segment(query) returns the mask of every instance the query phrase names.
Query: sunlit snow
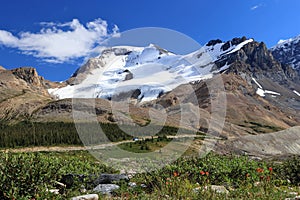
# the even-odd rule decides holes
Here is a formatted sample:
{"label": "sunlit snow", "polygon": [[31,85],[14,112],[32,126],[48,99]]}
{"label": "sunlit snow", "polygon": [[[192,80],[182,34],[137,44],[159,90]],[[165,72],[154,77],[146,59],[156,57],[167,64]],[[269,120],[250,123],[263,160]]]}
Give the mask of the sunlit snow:
{"label": "sunlit snow", "polygon": [[[152,44],[146,47],[133,47],[125,46],[112,48],[96,58],[96,68],[88,74],[84,80],[77,85],[68,86],[61,88],[48,89],[49,93],[59,99],[70,98],[110,98],[114,95],[139,89],[141,93],[138,98],[142,101],[149,101],[157,98],[162,93],[170,91],[180,85],[195,81],[212,78],[214,73],[227,69],[231,66],[226,64],[218,70],[213,71],[214,62],[224,53],[232,53],[240,49],[244,45],[252,41],[252,39],[243,42],[236,46],[232,46],[224,52],[220,47],[225,43],[220,43],[213,46],[206,46],[196,51],[186,55],[177,55],[162,49]],[[132,74],[132,78],[125,79],[127,74]]]}

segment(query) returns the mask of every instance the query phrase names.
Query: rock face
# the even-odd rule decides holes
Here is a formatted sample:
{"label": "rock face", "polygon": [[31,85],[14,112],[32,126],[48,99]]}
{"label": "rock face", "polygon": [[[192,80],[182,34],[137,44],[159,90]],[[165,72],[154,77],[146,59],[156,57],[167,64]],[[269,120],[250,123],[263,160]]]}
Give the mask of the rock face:
{"label": "rock face", "polygon": [[43,81],[44,79],[42,77],[38,76],[38,74],[35,68],[29,67],[24,67],[26,68],[21,68],[13,69],[12,72],[17,78],[21,79],[30,84],[34,86],[39,87],[43,86]]}
{"label": "rock face", "polygon": [[105,50],[104,50],[100,56],[96,58],[92,58],[88,60],[88,62],[81,67],[77,69],[75,73],[73,74],[71,78],[67,80],[67,83],[71,85],[78,84],[82,82],[86,77],[89,74],[95,69],[100,69],[105,66],[106,62],[106,60],[113,56],[128,55],[131,51],[125,48],[110,48]]}
{"label": "rock face", "polygon": [[283,41],[282,41],[275,46],[270,49],[270,50],[275,58],[282,63],[290,65],[295,69],[298,71],[298,72],[300,76],[300,35],[297,37]]}
{"label": "rock face", "polygon": [[95,192],[98,192],[104,194],[108,194],[108,195],[112,193],[114,191],[120,188],[121,187],[115,184],[100,184],[92,190]]}
{"label": "rock face", "polygon": [[[266,77],[278,82],[285,83],[290,80],[293,81],[299,81],[299,77],[296,71],[291,67],[287,65],[281,63],[276,60],[263,42],[258,42],[254,41],[245,45],[239,50],[233,53],[224,55],[218,60],[216,62],[217,67],[220,68],[226,64],[231,66],[227,71],[227,73],[232,72],[243,76],[248,79],[251,77],[254,77],[258,79],[262,79]],[[220,48],[224,49],[229,48],[230,45],[241,42],[245,40],[245,38],[235,38],[231,42],[227,42]]]}
{"label": "rock face", "polygon": [[41,106],[51,99],[46,89],[50,86],[54,86],[55,84],[45,80],[40,76],[34,68],[30,67],[26,67],[24,68],[20,68],[9,70],[0,70],[0,95],[1,93],[0,102],[0,119],[7,121],[28,118],[34,110]]}

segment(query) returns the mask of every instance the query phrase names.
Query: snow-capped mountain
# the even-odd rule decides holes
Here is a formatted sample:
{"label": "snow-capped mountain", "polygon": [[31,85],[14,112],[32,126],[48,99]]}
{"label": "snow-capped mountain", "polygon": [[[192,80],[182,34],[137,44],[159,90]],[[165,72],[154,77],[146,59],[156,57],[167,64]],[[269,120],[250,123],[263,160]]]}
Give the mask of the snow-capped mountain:
{"label": "snow-capped mountain", "polygon": [[59,99],[72,98],[103,98],[110,99],[114,96],[126,92],[130,92],[137,91],[137,99],[143,101],[147,101],[155,99],[164,93],[172,90],[180,85],[191,82],[211,78],[213,74],[228,69],[229,65],[223,62],[222,66],[216,66],[215,62],[229,55],[237,52],[246,44],[253,42],[253,39],[242,38],[225,43],[219,40],[212,40],[200,49],[187,55],[177,55],[152,44],[146,47],[141,47],[121,46],[109,48],[103,51],[99,57],[93,58],[75,72],[73,76],[66,82],[70,83],[66,87],[49,89],[49,93]]}
{"label": "snow-capped mountain", "polygon": [[[68,122],[74,122],[72,113],[73,107],[72,97],[79,98],[95,98],[95,112],[99,121],[105,123],[111,123],[132,124],[131,115],[136,123],[143,126],[149,123],[149,110],[155,105],[160,105],[164,107],[168,116],[167,125],[176,127],[180,119],[180,99],[184,99],[183,103],[187,102],[190,111],[201,109],[201,118],[198,126],[195,120],[195,127],[200,130],[208,130],[211,110],[211,99],[217,96],[209,91],[207,83],[214,83],[218,77],[222,77],[226,96],[226,122],[223,133],[231,137],[237,134],[257,134],[271,132],[299,125],[300,119],[299,113],[300,105],[300,86],[299,75],[291,66],[279,63],[274,57],[263,42],[259,42],[243,37],[224,42],[220,40],[211,40],[202,48],[187,55],[177,55],[153,44],[146,47],[137,47],[121,46],[108,48],[102,52],[100,56],[91,59],[81,67],[66,81],[62,83],[53,83],[42,78],[32,69],[24,69],[10,70],[0,69],[0,75],[2,82],[0,86],[0,92],[2,96],[0,104],[0,119],[29,120],[41,122],[57,121]],[[115,100],[126,100],[131,96],[130,112],[117,112],[121,115],[114,114],[111,107],[113,102],[119,105]],[[90,99],[80,99],[79,109],[86,108]],[[194,101],[193,95],[186,94],[187,88],[191,85],[198,102]],[[135,103],[136,99],[140,101],[150,101],[141,105]],[[53,96],[63,100],[56,100]],[[214,76],[218,73],[222,76]]]}
{"label": "snow-capped mountain", "polygon": [[273,47],[270,49],[274,57],[282,63],[291,65],[293,68],[297,70],[300,75],[300,35],[293,38],[285,40],[280,40],[277,45]]}

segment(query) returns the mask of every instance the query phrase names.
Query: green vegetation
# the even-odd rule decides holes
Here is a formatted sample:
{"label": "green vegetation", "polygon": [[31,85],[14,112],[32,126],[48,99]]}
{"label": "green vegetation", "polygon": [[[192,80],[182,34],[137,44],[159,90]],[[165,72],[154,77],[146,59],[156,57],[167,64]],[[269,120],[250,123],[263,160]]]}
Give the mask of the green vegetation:
{"label": "green vegetation", "polygon": [[[78,134],[74,123],[54,122],[49,122],[45,123],[39,122],[21,122],[21,123],[9,125],[8,124],[0,123],[0,147],[5,148],[23,147],[32,146],[41,146],[66,145],[82,145],[82,141]],[[101,124],[101,129],[105,132],[107,136],[110,141],[118,141],[125,140],[133,138],[132,137],[124,133],[117,125],[113,124]],[[89,124],[81,124],[79,128],[87,128],[89,131],[89,141],[85,140],[91,144],[99,142],[100,138],[99,137],[99,131],[98,127],[92,130],[94,126],[89,126]]]}
{"label": "green vegetation", "polygon": [[268,133],[275,132],[283,130],[282,128],[278,127],[272,126],[265,124],[260,123],[251,121],[244,121],[244,124],[240,124],[239,126],[244,127],[248,127],[250,128],[254,131],[258,133]]}
{"label": "green vegetation", "polygon": [[[129,135],[122,131],[117,124],[106,123],[102,123],[98,126],[92,125],[88,123],[77,124],[80,130],[88,133],[84,138],[80,138],[77,131],[74,123],[58,122],[35,122],[26,121],[15,124],[7,124],[3,122],[0,122],[0,148],[14,148],[18,147],[39,146],[69,145],[82,145],[82,139],[85,144],[97,144],[108,139],[101,137],[100,130],[100,126],[102,130],[106,135],[109,140],[113,142],[124,140],[129,140],[133,138],[132,134],[133,135],[138,136],[145,136],[145,133],[135,133],[136,127],[128,125],[121,125],[128,130],[132,130]],[[177,133],[178,129],[174,127],[164,126],[157,135],[163,136],[164,135],[173,135]],[[157,130],[155,126],[146,129],[149,132],[155,132],[151,129]],[[192,131],[184,130],[188,133]]]}
{"label": "green vegetation", "polygon": [[[128,187],[125,185],[118,191],[117,196],[122,196],[131,199],[282,199],[293,196],[288,192],[300,192],[299,184],[300,172],[300,158],[294,157],[282,162],[274,162],[258,161],[252,160],[245,156],[223,156],[210,154],[203,158],[190,158],[184,157],[171,164],[152,172],[142,174],[138,174],[131,180],[139,184],[146,184],[146,188],[136,187],[138,188],[131,188],[128,192]],[[230,193],[224,194],[215,192],[210,189],[210,185],[215,185],[224,186]]]}
{"label": "green vegetation", "polygon": [[[265,161],[258,161],[252,160],[245,156],[223,156],[212,154],[208,154],[205,158],[183,157],[175,162],[155,171],[136,175],[130,180],[137,183],[137,187],[129,187],[126,182],[120,182],[120,189],[113,194],[114,197],[130,199],[282,199],[293,196],[288,192],[300,192],[299,184],[300,182],[300,157],[293,157],[281,162]],[[83,194],[80,190],[82,183],[78,181],[69,188],[60,189],[60,194],[51,194],[45,189],[53,189],[58,187],[56,181],[60,181],[63,175],[68,174],[82,174],[86,175],[97,174],[105,172],[110,173],[116,173],[113,169],[101,164],[85,151],[77,152],[53,153],[0,153],[0,199],[67,199],[76,195]],[[218,193],[209,189],[211,185],[217,185],[224,186],[229,192],[228,194]],[[91,193],[88,187],[86,193]],[[147,187],[141,187],[142,183]],[[105,198],[101,194],[101,198]]]}
{"label": "green vegetation", "polygon": [[170,139],[165,136],[159,136],[158,138],[154,138],[148,139],[150,138],[140,140],[135,142],[125,143],[118,145],[118,146],[124,150],[131,152],[138,153],[152,152],[160,149],[169,143],[173,139]]}
{"label": "green vegetation", "polygon": [[79,190],[73,188],[69,190],[61,191],[62,195],[57,196],[46,191],[52,189],[58,186],[57,185],[56,181],[61,180],[62,176],[70,173],[86,175],[104,173],[111,173],[115,172],[113,169],[109,168],[95,160],[91,155],[84,151],[79,152],[53,153],[0,153],[0,200],[13,199],[58,199],[65,199],[69,196],[80,194]]}

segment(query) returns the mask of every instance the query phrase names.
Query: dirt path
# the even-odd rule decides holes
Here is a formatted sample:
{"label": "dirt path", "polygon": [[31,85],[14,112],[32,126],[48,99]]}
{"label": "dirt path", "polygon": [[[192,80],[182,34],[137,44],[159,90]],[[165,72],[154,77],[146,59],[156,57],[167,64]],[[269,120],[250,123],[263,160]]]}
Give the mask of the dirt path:
{"label": "dirt path", "polygon": [[[18,153],[25,152],[43,152],[41,151],[48,152],[56,152],[75,151],[79,151],[93,149],[93,150],[98,149],[104,149],[108,147],[114,146],[125,143],[130,143],[135,141],[131,140],[123,140],[125,141],[107,143],[95,146],[90,147],[80,146],[53,146],[47,147],[43,146],[33,147],[26,147],[22,148],[10,149],[0,150],[3,152],[20,152]],[[175,136],[166,136],[169,138],[191,138],[191,137],[195,138],[204,137],[200,135],[177,135]],[[146,136],[148,137],[143,137],[143,139],[151,139],[152,137],[150,136]],[[154,138],[158,138],[157,136],[153,136],[153,139]]]}

